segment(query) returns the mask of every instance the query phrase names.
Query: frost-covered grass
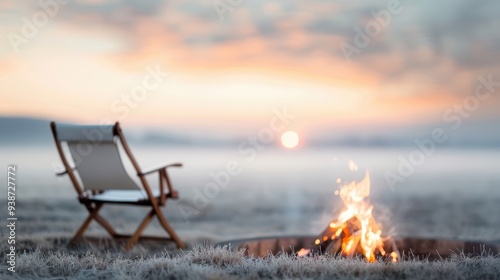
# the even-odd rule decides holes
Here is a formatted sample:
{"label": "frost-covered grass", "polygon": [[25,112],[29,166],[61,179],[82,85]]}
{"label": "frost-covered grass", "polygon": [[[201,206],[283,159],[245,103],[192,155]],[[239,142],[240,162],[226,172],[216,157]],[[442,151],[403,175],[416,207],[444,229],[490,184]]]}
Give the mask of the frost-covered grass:
{"label": "frost-covered grass", "polygon": [[[104,238],[92,243],[82,243],[81,247],[69,249],[65,245],[88,214],[75,200],[36,200],[21,202],[16,239],[17,258],[15,274],[8,272],[5,256],[7,252],[5,229],[0,229],[0,279],[256,279],[260,278],[277,279],[500,279],[500,257],[486,254],[474,257],[457,254],[442,261],[417,260],[408,258],[399,263],[379,263],[369,264],[362,260],[351,260],[330,256],[299,258],[284,255],[272,256],[265,259],[252,258],[225,248],[214,248],[209,245],[199,245],[180,252],[171,243],[149,244],[143,241],[127,253]],[[331,212],[324,216],[325,220],[315,219],[322,215],[323,208],[310,208],[316,205],[328,205],[323,209],[329,209],[328,200],[311,196],[302,201],[307,201],[293,217],[291,227],[286,204],[280,204],[273,198],[258,204],[246,203],[249,207],[241,207],[243,201],[233,198],[215,203],[218,207],[208,208],[207,214],[186,224],[173,206],[167,212],[172,225],[183,239],[189,243],[200,244],[207,240],[211,243],[262,234],[279,236],[316,234],[322,230],[331,217]],[[392,224],[397,226],[401,236],[438,237],[466,240],[484,240],[500,242],[497,217],[500,216],[497,197],[464,200],[427,196],[420,198],[413,197],[393,201],[386,197],[385,205],[396,204],[392,207],[394,215]],[[103,213],[121,233],[133,232],[147,210],[116,206],[104,209]],[[97,225],[92,225],[85,236],[106,236],[105,232]],[[154,220],[148,229],[152,235],[166,234]]]}
{"label": "frost-covered grass", "polygon": [[283,254],[262,259],[244,256],[243,251],[234,251],[227,247],[215,247],[208,245],[196,245],[192,249],[172,254],[164,251],[155,255],[145,254],[138,256],[128,253],[98,251],[97,249],[87,250],[75,250],[46,251],[39,249],[19,254],[16,263],[16,273],[8,272],[4,252],[2,252],[2,261],[0,265],[0,279],[254,279],[258,278],[275,279],[436,279],[500,279],[500,257],[484,253],[480,256],[469,257],[459,253],[444,260],[436,261],[420,260],[408,258],[398,263],[367,263],[363,260],[347,259],[334,256],[321,256],[300,258]]}

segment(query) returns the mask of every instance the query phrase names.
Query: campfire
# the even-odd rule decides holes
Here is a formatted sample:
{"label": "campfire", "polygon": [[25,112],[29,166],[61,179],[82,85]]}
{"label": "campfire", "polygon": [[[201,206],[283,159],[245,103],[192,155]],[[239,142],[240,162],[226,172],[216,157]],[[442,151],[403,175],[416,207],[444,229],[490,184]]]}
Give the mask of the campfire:
{"label": "campfire", "polygon": [[[368,200],[370,193],[370,177],[367,171],[365,177],[359,182],[353,181],[347,184],[342,185],[334,194],[340,196],[344,206],[337,219],[331,222],[327,227],[308,248],[304,248],[297,252],[297,256],[304,256],[310,253],[323,253],[340,254],[347,257],[362,256],[369,262],[374,262],[379,258],[384,258],[393,262],[397,262],[400,257],[396,246],[391,237],[382,237],[382,231],[372,214],[373,206]],[[354,162],[350,161],[349,166],[352,171],[356,171],[358,168]],[[336,182],[341,183],[340,177]]]}
{"label": "campfire", "polygon": [[[477,256],[487,252],[493,255],[500,254],[500,244],[474,241],[411,237],[391,237],[383,234],[381,226],[372,215],[373,207],[369,201],[370,189],[370,174],[366,171],[364,178],[358,182],[342,183],[341,178],[337,179],[340,188],[334,193],[342,199],[343,207],[337,218],[330,222],[324,231],[318,236],[278,236],[236,240],[221,242],[216,246],[233,246],[233,250],[244,250],[244,255],[249,256],[263,258],[282,253],[294,255],[299,257],[314,256],[321,254],[333,254],[351,258],[364,259],[369,262],[383,261],[388,262],[398,262],[403,259],[400,255],[400,251],[413,259],[436,260],[442,260],[458,252],[463,255]],[[351,161],[348,165],[353,172],[358,170],[357,165]]]}

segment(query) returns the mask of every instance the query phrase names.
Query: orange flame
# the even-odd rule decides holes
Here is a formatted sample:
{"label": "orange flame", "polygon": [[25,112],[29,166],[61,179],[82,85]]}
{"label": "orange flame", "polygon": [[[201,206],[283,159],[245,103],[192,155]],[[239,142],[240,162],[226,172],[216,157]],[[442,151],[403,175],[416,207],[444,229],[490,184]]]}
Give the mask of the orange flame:
{"label": "orange flame", "polygon": [[[400,257],[399,252],[393,240],[389,237],[381,238],[382,231],[372,215],[373,207],[368,200],[370,193],[370,174],[366,172],[365,177],[359,182],[353,182],[343,185],[340,189],[335,191],[335,195],[339,195],[343,202],[344,206],[336,221],[332,221],[322,234],[314,241],[314,245],[319,247],[324,252],[336,252],[340,251],[343,256],[351,257],[357,254],[363,255],[366,260],[370,262],[375,262],[377,255],[384,256],[393,262],[397,262]],[[304,248],[297,252],[297,256],[304,257],[313,251]],[[353,161],[349,161],[349,167],[351,171],[357,171],[358,167]],[[384,242],[390,247],[392,251],[388,256],[384,248]],[[343,181],[339,178],[337,178],[337,184]]]}
{"label": "orange flame", "polygon": [[[336,220],[330,224],[330,228],[337,229],[335,235],[339,236],[343,231],[344,235],[342,241],[341,251],[342,255],[352,257],[355,253],[359,252],[370,262],[375,262],[376,253],[385,255],[383,238],[381,236],[382,232],[372,215],[373,206],[367,200],[370,193],[370,177],[367,171],[365,177],[358,183],[354,181],[341,187],[336,193],[340,197],[344,204],[344,208]],[[357,166],[351,160],[350,164],[351,170],[357,170]],[[392,261],[397,261],[397,253],[391,252]],[[355,222],[354,226],[349,225]]]}

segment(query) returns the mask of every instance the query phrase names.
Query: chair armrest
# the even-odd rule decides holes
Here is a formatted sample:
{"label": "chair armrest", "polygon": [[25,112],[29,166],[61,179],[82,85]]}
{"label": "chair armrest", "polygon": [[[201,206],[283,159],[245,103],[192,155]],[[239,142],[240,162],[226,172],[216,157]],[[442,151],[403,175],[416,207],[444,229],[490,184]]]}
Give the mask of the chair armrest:
{"label": "chair armrest", "polygon": [[[67,170],[60,172],[56,173],[56,176],[62,176],[68,174],[68,171]],[[72,170],[76,170],[76,168],[72,168]]]}
{"label": "chair armrest", "polygon": [[183,166],[182,163],[174,163],[172,164],[165,164],[161,165],[151,168],[145,170],[138,174],[139,176],[146,175],[156,172],[169,167],[181,167]]}
{"label": "chair armrest", "polygon": [[179,198],[179,194],[178,191],[172,190],[173,191],[169,191],[169,194],[168,192],[167,197],[175,199],[178,199]]}

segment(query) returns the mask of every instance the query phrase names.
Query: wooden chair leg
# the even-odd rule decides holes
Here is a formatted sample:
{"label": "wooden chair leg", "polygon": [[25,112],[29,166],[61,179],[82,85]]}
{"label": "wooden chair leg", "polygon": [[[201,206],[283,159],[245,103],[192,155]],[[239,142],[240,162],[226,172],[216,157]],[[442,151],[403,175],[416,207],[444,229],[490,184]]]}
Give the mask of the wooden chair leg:
{"label": "wooden chair leg", "polygon": [[173,229],[169,224],[161,211],[155,211],[158,218],[162,226],[167,232],[176,244],[179,249],[182,249],[186,247],[184,243],[182,241],[177,235]]}
{"label": "wooden chair leg", "polygon": [[141,234],[152,219],[155,214],[155,212],[153,208],[144,219],[131,238],[130,238],[125,247],[125,251],[126,251],[130,250],[133,245],[137,242]]}
{"label": "wooden chair leg", "polygon": [[118,234],[112,227],[102,216],[96,214],[95,219],[112,237],[116,237]]}
{"label": "wooden chair leg", "polygon": [[89,212],[89,215],[80,227],[76,233],[70,241],[68,245],[75,243],[75,241],[81,237],[89,225],[92,220],[96,217],[98,212],[101,208],[103,204],[97,204],[94,208],[86,203],[86,206]]}
{"label": "wooden chair leg", "polygon": [[[118,235],[117,233],[112,227],[103,217],[96,213],[95,217],[94,218],[112,237],[116,237]],[[89,205],[87,203],[86,207],[89,211],[90,212],[91,212],[93,208]],[[103,205],[101,202],[100,206],[101,208]]]}
{"label": "wooden chair leg", "polygon": [[[130,239],[128,241],[125,247],[125,252],[131,249],[133,245],[137,242],[145,228],[151,221],[156,214],[160,223],[172,239],[180,249],[185,248],[185,245],[182,241],[177,235],[164,216],[160,209],[158,205],[154,204],[152,209],[144,219]],[[88,216],[76,233],[70,241],[68,245],[70,245],[76,242],[76,240],[80,238],[88,227],[92,220],[94,219],[113,237],[119,236],[109,223],[101,216],[97,214],[101,209],[103,205],[102,203],[97,203],[94,208],[92,205],[88,204],[85,205],[89,212]]]}

